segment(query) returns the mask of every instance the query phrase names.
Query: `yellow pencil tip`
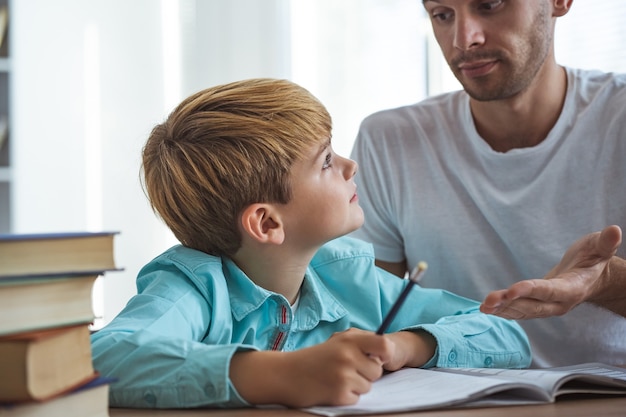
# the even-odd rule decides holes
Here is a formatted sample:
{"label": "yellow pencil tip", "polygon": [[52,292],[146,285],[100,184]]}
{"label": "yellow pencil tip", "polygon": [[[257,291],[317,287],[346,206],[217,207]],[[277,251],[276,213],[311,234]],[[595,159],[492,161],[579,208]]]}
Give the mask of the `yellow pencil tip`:
{"label": "yellow pencil tip", "polygon": [[428,268],[428,264],[425,262],[424,261],[420,261],[418,264],[418,269],[422,270],[426,270]]}

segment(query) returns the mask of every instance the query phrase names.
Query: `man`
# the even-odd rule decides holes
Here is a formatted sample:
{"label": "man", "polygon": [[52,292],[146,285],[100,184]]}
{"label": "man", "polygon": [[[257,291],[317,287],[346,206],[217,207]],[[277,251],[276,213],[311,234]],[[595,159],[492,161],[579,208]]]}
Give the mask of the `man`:
{"label": "man", "polygon": [[355,235],[374,243],[378,265],[400,276],[422,259],[429,263],[429,273],[422,285],[444,288],[474,299],[484,299],[481,311],[521,320],[534,349],[534,366],[555,366],[593,360],[626,365],[626,265],[620,226],[626,226],[626,76],[564,68],[555,62],[553,37],[556,19],[566,14],[574,0],[423,0],[438,43],[452,71],[463,86],[463,91],[440,95],[411,106],[376,113],[364,119],[351,156],[362,166],[357,179],[366,222]]}

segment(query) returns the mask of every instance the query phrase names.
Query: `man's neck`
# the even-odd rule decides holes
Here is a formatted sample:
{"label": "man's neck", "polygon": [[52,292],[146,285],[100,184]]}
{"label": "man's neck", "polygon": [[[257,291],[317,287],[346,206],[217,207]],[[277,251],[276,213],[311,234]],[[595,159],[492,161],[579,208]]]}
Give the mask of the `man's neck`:
{"label": "man's neck", "polygon": [[542,142],[556,123],[561,113],[567,89],[567,76],[564,68],[552,63],[541,70],[533,82],[527,89],[508,99],[489,101],[478,101],[470,98],[470,105],[476,128],[479,134],[495,151],[504,152],[517,148],[523,148],[535,146]]}

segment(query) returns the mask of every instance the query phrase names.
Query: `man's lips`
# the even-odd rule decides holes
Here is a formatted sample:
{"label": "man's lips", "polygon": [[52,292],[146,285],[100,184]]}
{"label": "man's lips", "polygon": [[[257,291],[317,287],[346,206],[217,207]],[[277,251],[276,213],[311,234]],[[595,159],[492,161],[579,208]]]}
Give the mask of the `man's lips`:
{"label": "man's lips", "polygon": [[457,67],[463,75],[471,78],[483,76],[489,73],[495,66],[497,63],[497,61],[493,61],[470,62],[464,62],[458,65]]}
{"label": "man's lips", "polygon": [[350,204],[351,203],[358,201],[358,195],[355,193],[350,200]]}

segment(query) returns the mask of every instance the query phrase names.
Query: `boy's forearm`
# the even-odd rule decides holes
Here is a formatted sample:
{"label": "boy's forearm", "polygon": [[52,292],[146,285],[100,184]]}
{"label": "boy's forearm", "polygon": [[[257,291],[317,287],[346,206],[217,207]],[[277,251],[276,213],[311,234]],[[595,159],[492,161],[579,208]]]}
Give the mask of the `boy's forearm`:
{"label": "boy's forearm", "polygon": [[619,315],[626,317],[626,260],[617,256],[613,256],[609,262],[604,272],[599,284],[594,293],[587,301],[607,309]]}
{"label": "boy's forearm", "polygon": [[233,355],[230,365],[230,380],[241,397],[252,405],[269,404],[286,404],[282,395],[287,391],[284,385],[289,379],[282,374],[289,371],[289,366],[281,362],[284,352],[264,351],[250,351],[246,352],[240,352]]}
{"label": "boy's forearm", "polygon": [[385,367],[389,370],[396,370],[405,367],[420,367],[427,363],[434,355],[437,347],[437,340],[429,333],[422,330],[416,331],[402,331],[386,335],[396,344],[398,350],[403,353],[389,366]]}

